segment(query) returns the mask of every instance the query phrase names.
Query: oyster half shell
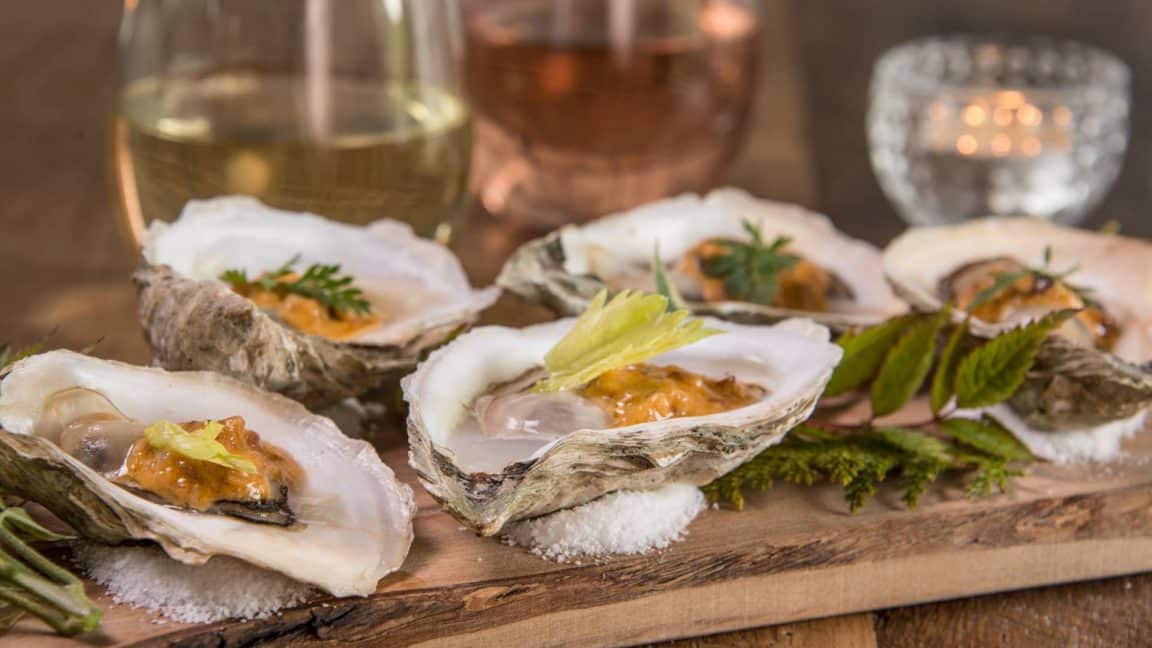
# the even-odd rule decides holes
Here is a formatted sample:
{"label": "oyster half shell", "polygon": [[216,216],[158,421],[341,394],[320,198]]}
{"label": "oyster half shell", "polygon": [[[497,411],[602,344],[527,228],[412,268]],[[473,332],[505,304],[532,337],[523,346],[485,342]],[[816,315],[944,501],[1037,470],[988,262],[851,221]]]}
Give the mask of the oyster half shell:
{"label": "oyster half shell", "polygon": [[[393,381],[413,368],[421,355],[471,324],[498,297],[498,289],[472,290],[456,258],[446,248],[415,236],[406,224],[385,220],[363,227],[342,224],[313,215],[276,210],[244,196],[190,202],[174,223],[153,222],[145,236],[142,265],[133,276],[139,290],[139,315],[156,364],[171,370],[212,370],[239,378],[313,406],[329,404]],[[382,314],[382,322],[341,342],[302,332],[279,321],[218,279],[225,270],[237,268],[254,277],[276,268],[298,254],[300,269],[315,263],[338,263]]]}
{"label": "oyster half shell", "polygon": [[706,196],[686,195],[645,205],[630,211],[605,217],[585,226],[569,226],[521,246],[506,263],[497,284],[527,300],[541,303],[562,315],[578,315],[599,290],[626,288],[653,290],[650,267],[656,248],[665,264],[675,264],[691,247],[712,238],[748,239],[742,225],[745,220],[757,226],[767,243],[782,235],[792,239],[789,248],[832,274],[845,285],[852,298],[831,303],[827,312],[807,312],[737,301],[689,303],[694,313],[745,323],[768,323],[791,317],[804,317],[838,329],[871,325],[906,311],[906,305],[894,295],[884,278],[878,249],[838,232],[825,217],[793,205],[758,199],[741,190],[729,188],[716,190]]}
{"label": "oyster half shell", "polygon": [[728,375],[767,389],[759,399],[744,407],[717,414],[678,418],[609,429],[578,429],[557,438],[491,438],[466,425],[476,398],[541,366],[545,353],[568,332],[575,320],[567,319],[520,329],[493,326],[475,329],[435,352],[401,383],[409,406],[410,461],[425,488],[452,514],[482,535],[496,534],[508,522],[584,503],[614,490],[651,488],[670,483],[707,484],[783,438],[786,432],[809,416],[842,354],[839,347],[829,342],[829,329],[808,320],[792,319],[770,326],[743,325],[707,319],[707,326],[727,331],[648,361],[654,364],[673,364],[716,379]]}
{"label": "oyster half shell", "polygon": [[[0,489],[40,503],[74,527],[81,535],[107,543],[135,540],[155,540],[174,560],[199,565],[214,555],[231,556],[317,586],[337,596],[370,594],[380,579],[401,566],[413,539],[412,518],[415,508],[411,489],[398,481],[367,442],[346,438],[329,419],[311,414],[298,403],[218,374],[203,372],[169,372],[106,361],[66,351],[55,351],[20,360],[0,382]],[[37,425],[51,396],[77,387],[100,393],[129,419],[147,422],[217,419],[238,415],[265,441],[286,452],[303,469],[303,482],[287,493],[296,521],[285,527],[158,504],[116,484],[61,449],[57,439],[45,437],[53,427]]]}
{"label": "oyster half shell", "polygon": [[[1152,403],[1152,376],[1146,368],[1152,357],[1152,246],[1143,240],[1071,228],[1032,218],[989,218],[951,226],[912,228],[897,238],[886,248],[883,258],[886,275],[898,293],[918,310],[937,310],[944,304],[942,283],[958,269],[972,263],[995,258],[1013,259],[1029,267],[1043,267],[1047,248],[1056,271],[1076,268],[1067,281],[1085,289],[1120,326],[1120,333],[1111,353],[1050,336],[1041,350],[1030,376],[1011,401],[1014,408],[1028,424],[1047,429],[1080,428],[1134,417]],[[1022,322],[989,323],[974,319],[971,324],[976,336],[991,337]]]}

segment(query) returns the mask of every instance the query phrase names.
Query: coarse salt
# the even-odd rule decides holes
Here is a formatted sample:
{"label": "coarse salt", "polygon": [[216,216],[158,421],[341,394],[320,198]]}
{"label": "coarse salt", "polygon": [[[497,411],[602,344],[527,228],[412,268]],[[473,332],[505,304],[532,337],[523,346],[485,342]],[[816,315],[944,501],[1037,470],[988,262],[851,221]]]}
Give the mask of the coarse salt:
{"label": "coarse salt", "polygon": [[506,530],[505,541],[528,548],[541,557],[559,562],[576,562],[580,559],[596,559],[614,555],[634,555],[662,549],[684,538],[686,528],[708,504],[698,488],[690,485],[674,484],[657,489],[645,491],[618,491],[581,506],[510,525]]}
{"label": "coarse salt", "polygon": [[85,544],[78,547],[76,557],[84,571],[94,580],[105,587],[114,602],[156,612],[174,621],[185,623],[208,623],[231,618],[247,619],[262,618],[282,608],[304,602],[311,590],[310,586],[230,557],[216,556],[199,566],[183,564],[168,557],[160,548],[153,546],[112,547],[94,544]]}
{"label": "coarse salt", "polygon": [[1121,442],[1143,428],[1145,423],[1145,412],[1140,413],[1132,417],[1092,427],[1050,431],[1036,430],[1029,426],[1010,407],[999,405],[988,409],[989,413],[1002,423],[1038,457],[1059,464],[1068,464],[1086,462],[1110,462],[1124,457]]}

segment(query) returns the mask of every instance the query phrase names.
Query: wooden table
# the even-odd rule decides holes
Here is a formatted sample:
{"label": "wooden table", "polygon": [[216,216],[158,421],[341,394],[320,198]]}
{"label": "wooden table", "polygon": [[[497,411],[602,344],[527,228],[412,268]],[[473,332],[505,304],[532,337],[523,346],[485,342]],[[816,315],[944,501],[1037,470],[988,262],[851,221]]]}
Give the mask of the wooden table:
{"label": "wooden table", "polygon": [[[58,327],[51,344],[81,348],[101,339],[96,353],[143,363],[148,357],[131,315],[135,300],[125,281],[133,263],[118,238],[111,215],[111,202],[103,169],[104,121],[112,103],[117,2],[106,0],[78,5],[70,0],[43,0],[35,3],[13,3],[0,23],[0,70],[8,100],[0,104],[0,127],[5,145],[0,150],[0,275],[5,279],[0,289],[0,341],[29,342]],[[682,645],[768,645],[775,646],[1066,645],[1113,646],[1148,643],[1146,626],[1152,609],[1152,575],[1146,574],[810,621],[684,641]],[[733,180],[764,195],[810,203],[814,195],[810,155],[800,139],[805,127],[802,110],[804,90],[798,78],[791,13],[786,1],[768,0],[770,32],[765,41],[765,74],[752,141],[733,173]],[[493,315],[502,318],[519,309],[506,299]],[[507,235],[491,228],[484,236],[498,243]],[[492,266],[477,269],[478,277],[492,275]]]}

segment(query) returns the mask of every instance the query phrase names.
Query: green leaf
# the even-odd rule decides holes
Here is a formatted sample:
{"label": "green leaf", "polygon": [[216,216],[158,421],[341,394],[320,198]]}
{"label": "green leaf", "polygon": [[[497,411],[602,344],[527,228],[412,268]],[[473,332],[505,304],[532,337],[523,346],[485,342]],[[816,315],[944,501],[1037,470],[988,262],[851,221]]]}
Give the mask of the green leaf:
{"label": "green leaf", "polygon": [[960,363],[956,372],[955,385],[957,405],[962,408],[986,407],[997,404],[1011,397],[1024,381],[1045,338],[1049,333],[1075,314],[1075,310],[1064,310],[1052,313],[1040,319],[1002,334],[969,353]]}
{"label": "green leaf", "polygon": [[741,224],[751,240],[747,242],[721,239],[713,242],[722,252],[700,259],[700,267],[704,274],[710,277],[723,280],[726,294],[731,298],[771,306],[778,291],[778,275],[797,263],[800,258],[782,251],[792,241],[789,237],[779,236],[769,245],[764,244],[761,231],[750,221],[745,220]]}
{"label": "green leaf", "polygon": [[250,474],[256,473],[257,469],[253,462],[230,452],[225,446],[215,439],[224,428],[218,421],[207,421],[202,428],[190,432],[174,422],[162,420],[149,425],[144,431],[145,438],[152,447],[197,460],[205,461]]}
{"label": "green leaf", "polygon": [[588,383],[609,370],[646,361],[650,358],[693,343],[724,331],[704,328],[704,320],[688,318],[690,312],[683,310],[667,312],[668,300],[662,296],[623,291],[606,304],[607,291],[600,291],[568,333],[545,355],[544,364],[549,376],[534,385],[533,392],[552,392],[575,388]]}
{"label": "green leaf", "polygon": [[687,308],[686,303],[679,292],[675,285],[668,276],[663,262],[659,253],[658,243],[654,248],[652,262],[652,270],[656,288],[658,293],[666,298],[668,303],[667,310],[669,311],[682,310]]}
{"label": "green leaf", "polygon": [[836,342],[843,350],[843,357],[834,372],[823,394],[828,397],[840,395],[857,388],[871,379],[876,373],[890,348],[899,340],[902,333],[917,319],[915,315],[905,315],[887,321],[854,334],[850,333],[842,336]]}
{"label": "green leaf", "polygon": [[990,417],[986,417],[980,420],[961,418],[953,418],[940,422],[940,428],[960,443],[976,449],[993,457],[1011,461],[1026,461],[1035,460],[1028,448],[999,423]]}
{"label": "green leaf", "polygon": [[940,413],[947,404],[954,393],[955,385],[955,375],[960,359],[961,344],[969,331],[969,322],[966,318],[962,323],[954,328],[942,352],[930,389],[930,403],[933,413]]}
{"label": "green leaf", "polygon": [[941,311],[929,319],[918,323],[902,335],[899,341],[887,354],[880,370],[871,387],[871,398],[873,415],[878,417],[893,413],[909,401],[922,386],[931,368],[936,345],[936,338],[945,321],[947,314]]}
{"label": "green leaf", "polygon": [[912,429],[888,426],[874,429],[877,437],[887,444],[897,449],[901,450],[918,459],[947,464],[952,461],[946,444],[933,436]]}

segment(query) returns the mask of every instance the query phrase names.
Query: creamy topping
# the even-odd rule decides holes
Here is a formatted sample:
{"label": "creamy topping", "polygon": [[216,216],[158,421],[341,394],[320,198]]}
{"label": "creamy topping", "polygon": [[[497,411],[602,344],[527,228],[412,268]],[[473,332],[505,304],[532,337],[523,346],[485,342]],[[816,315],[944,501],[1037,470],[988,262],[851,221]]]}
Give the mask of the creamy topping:
{"label": "creamy topping", "polygon": [[616,427],[681,417],[709,415],[728,411],[749,405],[763,397],[765,390],[758,386],[738,382],[732,375],[721,379],[708,378],[674,365],[658,366],[647,364],[637,364],[603,373],[580,392],[607,412]]}
{"label": "creamy topping", "polygon": [[[1031,271],[1018,261],[1006,258],[998,258],[973,263],[960,268],[944,280],[942,290],[948,301],[958,309],[971,311],[972,316],[989,323],[1019,321],[1038,318],[1059,309],[1081,309],[1079,313],[1060,328],[1057,333],[1081,344],[1107,350],[1113,347],[1120,332],[1117,324],[1102,307],[1086,298],[1084,294],[1066,282],[1043,273]],[[1017,274],[1021,275],[1010,283],[990,293],[1000,278]]]}

